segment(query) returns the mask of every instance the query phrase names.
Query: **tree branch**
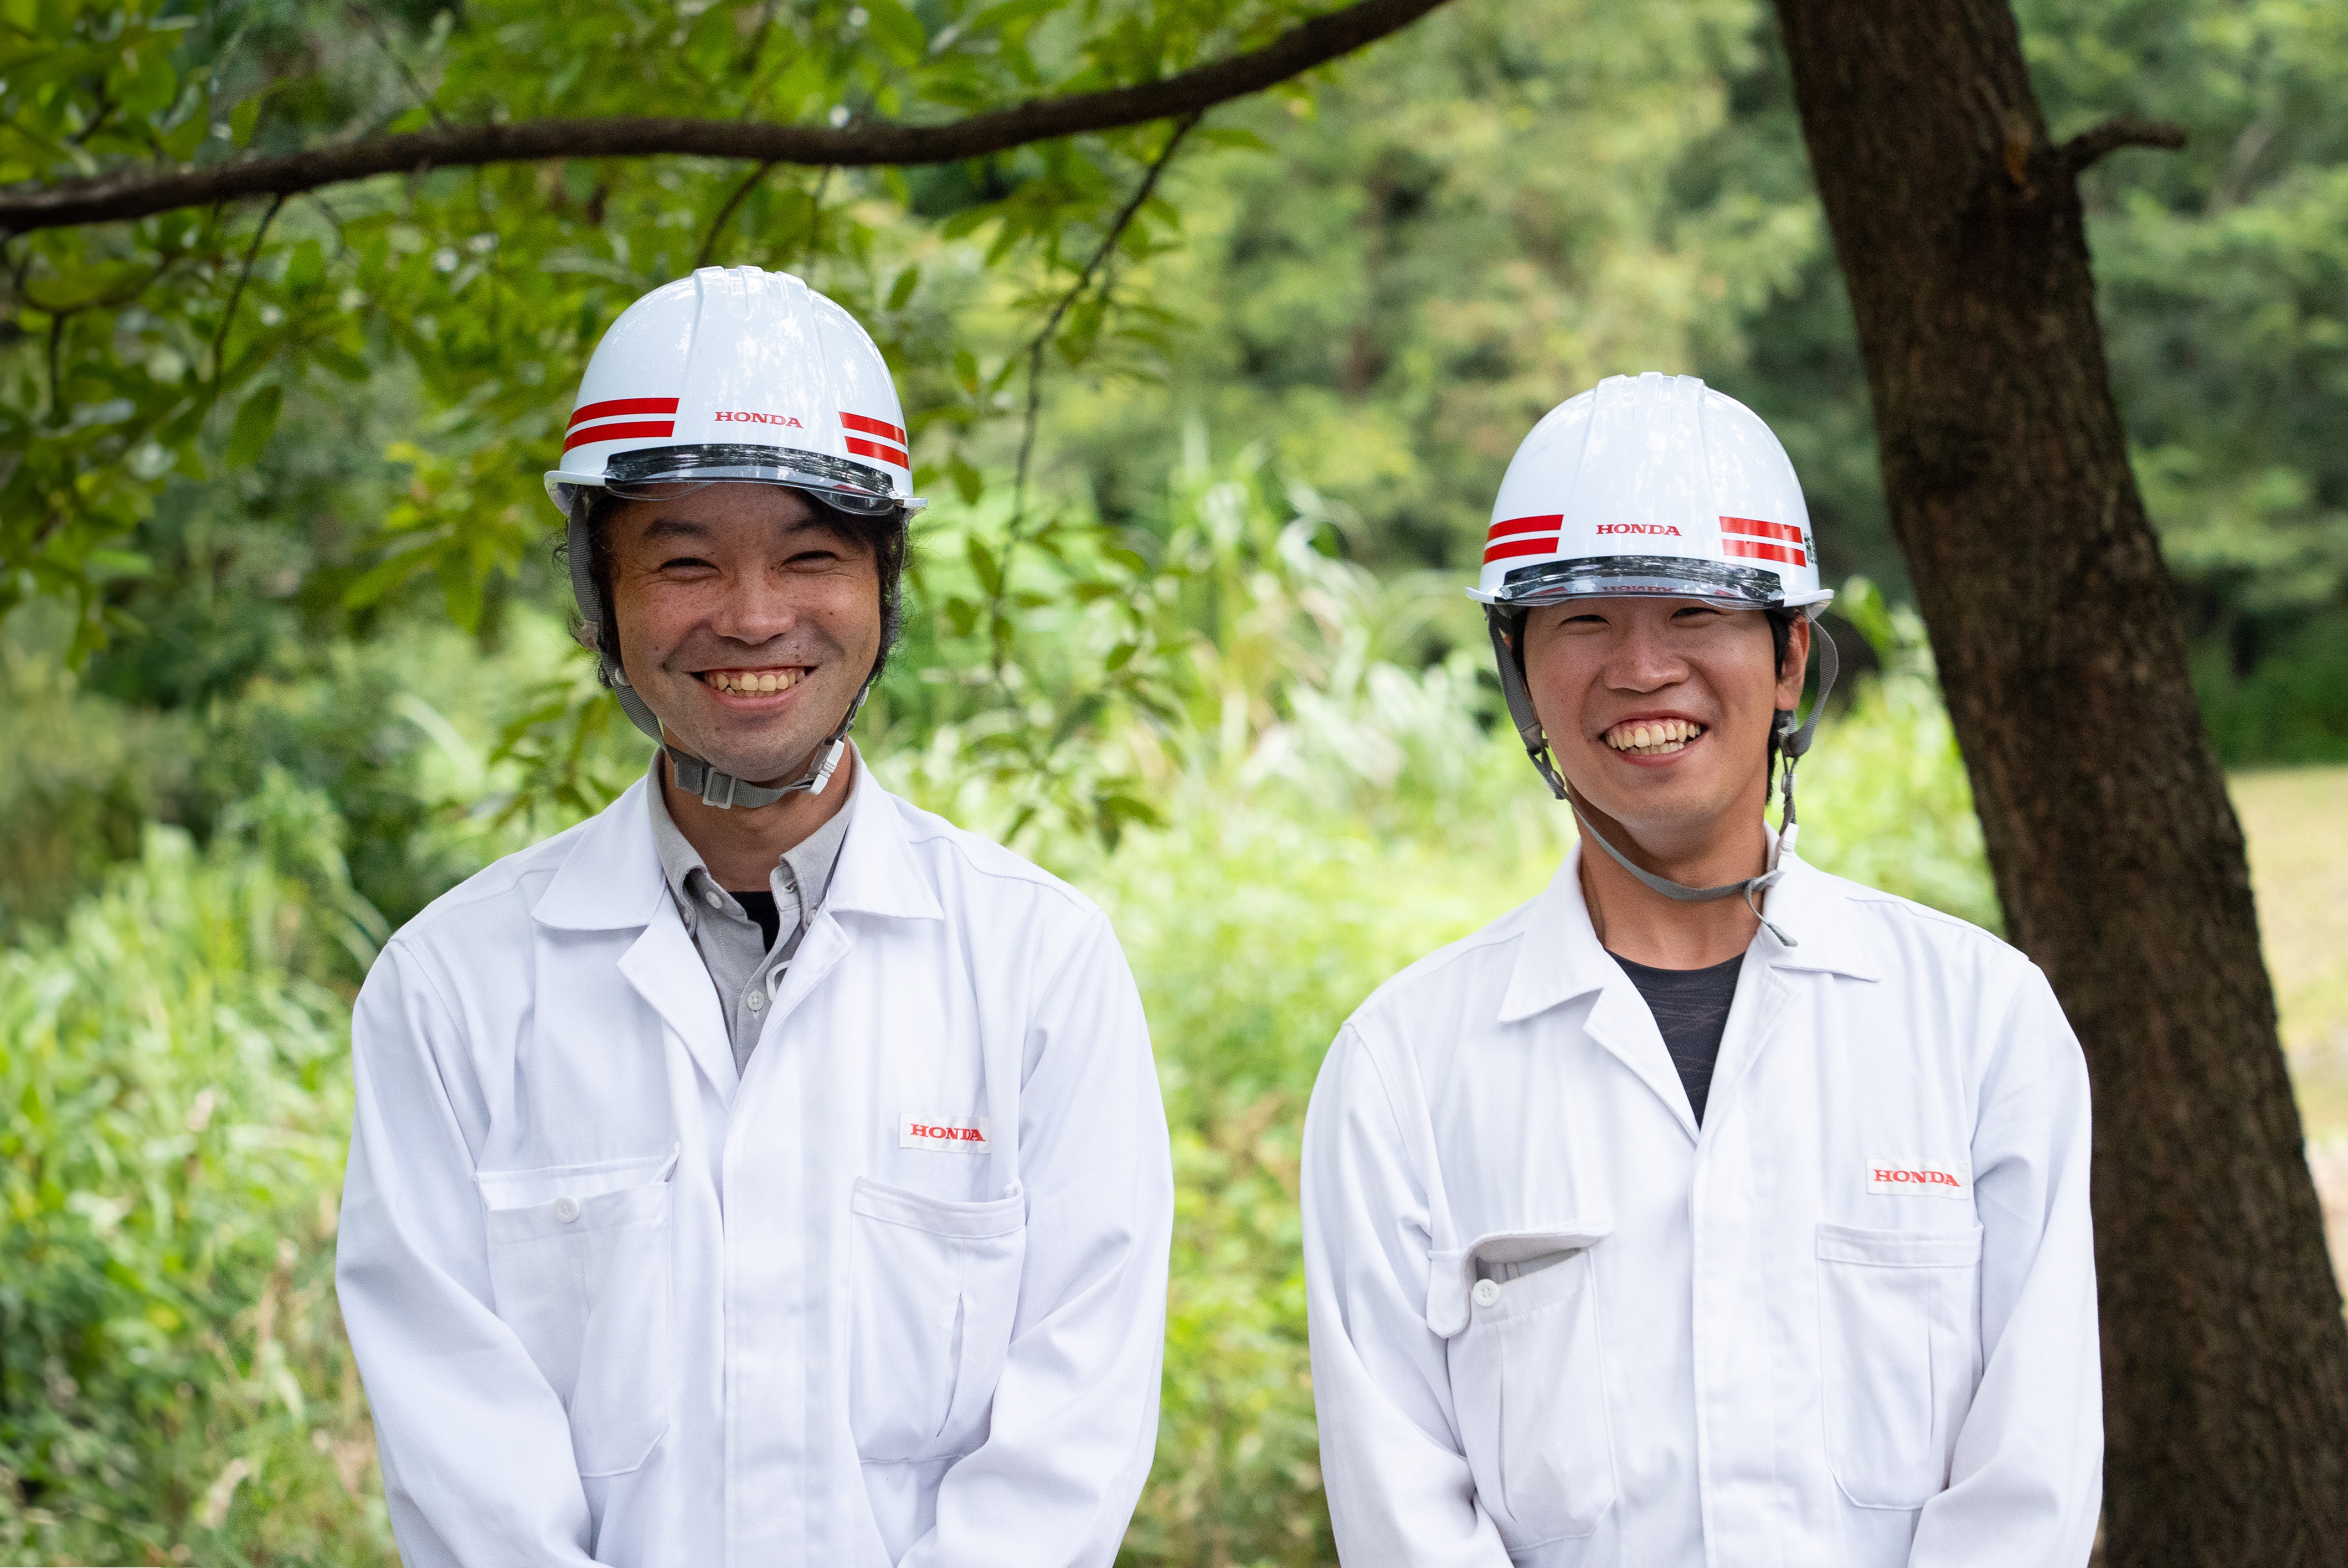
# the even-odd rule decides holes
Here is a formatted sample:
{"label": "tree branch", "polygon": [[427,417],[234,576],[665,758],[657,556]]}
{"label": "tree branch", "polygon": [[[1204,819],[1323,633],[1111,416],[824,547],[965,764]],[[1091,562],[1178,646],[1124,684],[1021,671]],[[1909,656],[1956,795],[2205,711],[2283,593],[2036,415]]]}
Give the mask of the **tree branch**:
{"label": "tree branch", "polygon": [[283,197],[382,174],[544,159],[687,155],[806,166],[918,166],[977,158],[1030,143],[1190,115],[1278,84],[1399,30],[1444,4],[1446,0],[1356,0],[1354,4],[1299,25],[1262,49],[1132,87],[1041,99],[932,126],[870,120],[845,127],[755,124],[683,118],[556,119],[456,127],[367,138],[297,153],[171,169],[149,167],[0,192],[0,231],[14,232],[139,218],[179,208],[258,195]]}
{"label": "tree branch", "polygon": [[762,162],[738,186],[723,206],[714,220],[695,261],[696,270],[708,264],[726,226],[741,205],[774,166],[771,162]]}
{"label": "tree branch", "polygon": [[2058,150],[2059,159],[2075,174],[2118,149],[2135,146],[2176,149],[2185,147],[2188,136],[2185,128],[2173,123],[2117,118],[2101,122],[2065,142]]}

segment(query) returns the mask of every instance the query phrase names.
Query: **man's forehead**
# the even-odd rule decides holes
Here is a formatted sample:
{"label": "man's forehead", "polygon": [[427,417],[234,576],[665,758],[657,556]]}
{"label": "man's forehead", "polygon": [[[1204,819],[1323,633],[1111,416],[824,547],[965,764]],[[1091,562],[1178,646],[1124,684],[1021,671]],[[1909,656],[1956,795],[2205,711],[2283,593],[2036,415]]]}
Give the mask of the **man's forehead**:
{"label": "man's forehead", "polygon": [[714,540],[736,534],[787,538],[809,532],[849,538],[853,536],[838,518],[798,492],[781,487],[736,483],[707,485],[673,496],[629,497],[614,519],[646,540],[689,538]]}

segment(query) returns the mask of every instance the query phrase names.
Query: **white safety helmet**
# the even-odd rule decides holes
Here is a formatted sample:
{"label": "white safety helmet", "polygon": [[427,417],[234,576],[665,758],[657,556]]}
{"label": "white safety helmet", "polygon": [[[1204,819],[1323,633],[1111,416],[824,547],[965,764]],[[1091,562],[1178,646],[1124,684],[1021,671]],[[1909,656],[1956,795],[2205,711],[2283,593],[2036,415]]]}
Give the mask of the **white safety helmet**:
{"label": "white safety helmet", "polygon": [[638,299],[608,328],[591,358],[563,437],[561,466],[544,475],[548,493],[567,518],[569,566],[582,625],[581,640],[598,653],[602,675],[637,727],[665,746],[658,720],[628,684],[608,630],[609,610],[593,579],[588,518],[596,492],[625,498],[675,494],[678,487],[717,482],[763,483],[792,488],[842,512],[894,524],[893,548],[882,563],[883,641],[880,657],[848,713],[799,780],[779,788],[756,787],[667,745],[678,782],[716,805],[763,805],[798,790],[821,792],[844,750],[846,734],[881,667],[894,632],[907,518],[925,503],[911,494],[910,444],[893,380],[875,343],[850,313],[794,275],[743,268],[703,268]]}
{"label": "white safety helmet", "polygon": [[1807,508],[1791,462],[1766,424],[1743,405],[1693,377],[1651,374],[1608,378],[1555,408],[1538,423],[1518,449],[1500,487],[1473,597],[1486,604],[1524,608],[1581,597],[1656,595],[1723,600],[1746,607],[1804,610],[1813,616],[1833,598],[1822,586]]}
{"label": "white safety helmet", "polygon": [[[1823,585],[1803,493],[1784,447],[1757,415],[1694,377],[1650,374],[1607,378],[1544,415],[1520,445],[1502,480],[1472,598],[1485,604],[1504,697],[1533,764],[1559,798],[1573,803],[1582,833],[1644,885],[1675,900],[1703,901],[1743,894],[1759,917],[1757,897],[1782,875],[1777,866],[1753,878],[1707,888],[1689,888],[1635,866],[1591,827],[1554,762],[1527,688],[1519,631],[1529,609],[1575,599],[1638,596],[1697,599],[1727,608],[1818,615],[1833,597]],[[1794,764],[1807,750],[1837,672],[1836,645],[1820,628],[1820,692],[1807,723],[1782,713],[1775,734],[1784,763],[1782,851],[1795,842]],[[1795,938],[1770,924],[1776,939],[1793,947]]]}

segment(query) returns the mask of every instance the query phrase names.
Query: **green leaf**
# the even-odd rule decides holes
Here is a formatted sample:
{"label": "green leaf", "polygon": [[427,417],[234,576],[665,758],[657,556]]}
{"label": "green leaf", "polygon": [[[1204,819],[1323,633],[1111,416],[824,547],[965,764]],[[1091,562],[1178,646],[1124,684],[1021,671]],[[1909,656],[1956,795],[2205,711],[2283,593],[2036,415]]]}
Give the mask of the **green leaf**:
{"label": "green leaf", "polygon": [[250,466],[259,458],[274,431],[283,402],[283,387],[271,384],[248,395],[239,410],[232,428],[223,461],[225,467],[235,468]]}
{"label": "green leaf", "polygon": [[316,239],[305,239],[295,247],[288,264],[285,281],[288,288],[296,291],[306,291],[316,287],[323,280],[324,273],[324,250]]}
{"label": "green leaf", "polygon": [[251,145],[263,103],[263,97],[257,95],[238,104],[232,109],[229,119],[232,142],[241,149]]}
{"label": "green leaf", "polygon": [[1208,144],[1268,152],[1275,150],[1272,144],[1257,133],[1241,128],[1222,126],[1200,126],[1192,132],[1194,138]]}
{"label": "green leaf", "polygon": [[898,275],[888,297],[887,308],[892,312],[903,310],[910,302],[920,282],[921,272],[919,266],[911,266]]}
{"label": "green leaf", "polygon": [[1003,585],[1002,567],[994,556],[981,540],[972,536],[966,541],[965,553],[983,587],[990,597],[1000,596]]}
{"label": "green leaf", "polygon": [[898,0],[864,0],[869,36],[900,65],[909,67],[919,65],[928,52],[928,33],[917,16]]}
{"label": "green leaf", "polygon": [[948,473],[958,495],[965,506],[975,505],[983,492],[983,479],[980,472],[958,453],[953,453],[948,460]]}

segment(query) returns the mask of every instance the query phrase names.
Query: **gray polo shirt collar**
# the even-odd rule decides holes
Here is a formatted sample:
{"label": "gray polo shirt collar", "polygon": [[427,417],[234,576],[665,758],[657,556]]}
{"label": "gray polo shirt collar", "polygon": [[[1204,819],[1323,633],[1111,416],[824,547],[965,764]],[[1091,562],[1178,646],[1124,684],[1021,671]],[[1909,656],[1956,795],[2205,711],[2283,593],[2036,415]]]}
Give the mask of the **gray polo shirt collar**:
{"label": "gray polo shirt collar", "polygon": [[[768,876],[781,925],[772,948],[767,948],[760,928],[729,891],[718,886],[701,856],[676,825],[664,803],[663,753],[654,751],[645,790],[654,840],[669,893],[715,986],[726,1018],[737,1071],[743,1070],[757,1043],[766,1011],[808,925],[829,890],[855,808],[852,790],[839,810],[798,845],[785,852]],[[850,777],[834,784],[853,783],[856,772],[841,769]],[[860,754],[850,764],[860,771]]]}

